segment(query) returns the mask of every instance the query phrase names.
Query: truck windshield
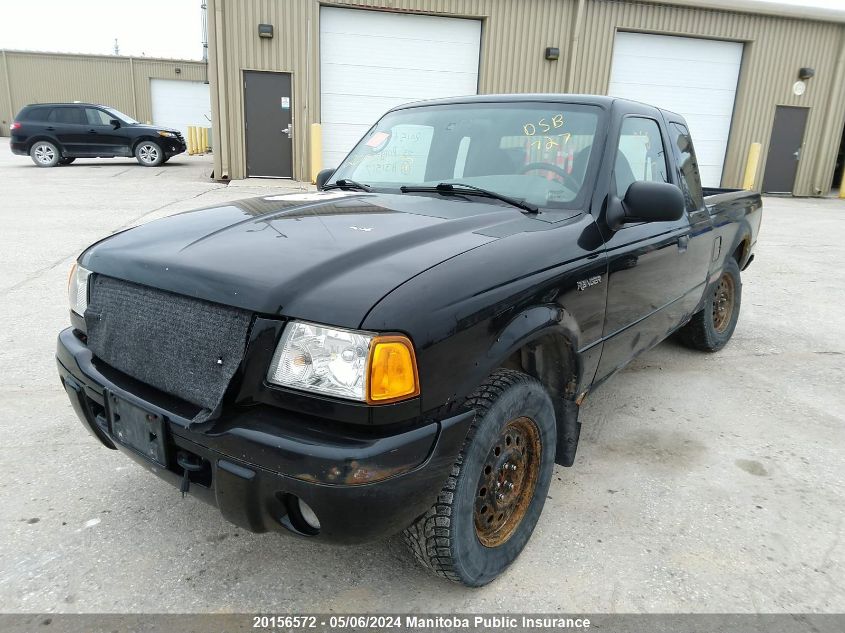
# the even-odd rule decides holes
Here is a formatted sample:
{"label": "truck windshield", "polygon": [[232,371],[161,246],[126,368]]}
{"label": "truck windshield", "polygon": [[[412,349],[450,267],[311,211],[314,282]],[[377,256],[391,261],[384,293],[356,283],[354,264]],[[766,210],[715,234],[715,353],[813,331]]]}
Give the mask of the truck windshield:
{"label": "truck windshield", "polygon": [[328,185],[345,180],[363,184],[375,190],[398,190],[403,186],[413,189],[445,183],[459,183],[481,188],[540,207],[572,207],[584,185],[601,110],[593,106],[562,103],[532,102],[500,103],[419,106],[388,113],[363,137],[334,173]]}

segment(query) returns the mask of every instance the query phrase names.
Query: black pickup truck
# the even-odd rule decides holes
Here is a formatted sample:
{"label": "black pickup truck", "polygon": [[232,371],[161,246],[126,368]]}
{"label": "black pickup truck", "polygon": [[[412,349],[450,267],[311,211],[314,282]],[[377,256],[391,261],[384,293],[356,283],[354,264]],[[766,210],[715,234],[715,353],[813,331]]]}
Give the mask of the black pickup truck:
{"label": "black pickup truck", "polygon": [[572,466],[579,437],[579,405],[627,362],[674,333],[697,350],[717,351],[729,341],[739,317],[742,270],[751,263],[761,219],[761,197],[754,192],[702,189],[691,139],[683,117],[639,103],[599,96],[512,95],[459,98],[411,104],[390,111],[374,125],[338,168],[320,173],[317,192],[272,195],[179,214],[112,235],[84,250],[70,276],[71,325],[58,338],[58,374],[80,419],[106,447],[119,450],[176,486],[216,505],[228,520],[251,531],[284,530],[308,538],[348,544],[402,532],[418,561],[443,577],[477,587],[494,579],[518,556],[539,520],[555,463]]}

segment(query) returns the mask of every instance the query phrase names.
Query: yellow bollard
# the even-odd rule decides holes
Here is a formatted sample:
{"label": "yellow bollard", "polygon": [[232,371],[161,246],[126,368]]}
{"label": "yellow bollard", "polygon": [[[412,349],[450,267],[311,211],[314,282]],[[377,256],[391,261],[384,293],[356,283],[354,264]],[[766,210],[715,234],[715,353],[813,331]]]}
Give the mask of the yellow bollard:
{"label": "yellow bollard", "polygon": [[205,154],[209,151],[208,138],[208,134],[209,128],[203,126],[200,130],[200,147],[201,153]]}
{"label": "yellow bollard", "polygon": [[187,149],[188,154],[190,155],[194,154],[193,135],[193,126],[188,126],[187,131],[186,139]]}
{"label": "yellow bollard", "polygon": [[842,176],[840,180],[839,193],[838,197],[841,199],[845,199],[845,164],[843,164]]}
{"label": "yellow bollard", "polygon": [[317,174],[322,170],[322,145],[321,124],[317,123],[313,123],[310,127],[310,180],[312,184],[316,183]]}
{"label": "yellow bollard", "polygon": [[191,134],[193,149],[193,154],[197,154],[200,153],[200,147],[198,130],[198,126],[191,126]]}
{"label": "yellow bollard", "polygon": [[758,142],[753,142],[749,148],[746,165],[746,166],[742,189],[746,190],[750,190],[754,189],[755,181],[758,168],[762,144]]}

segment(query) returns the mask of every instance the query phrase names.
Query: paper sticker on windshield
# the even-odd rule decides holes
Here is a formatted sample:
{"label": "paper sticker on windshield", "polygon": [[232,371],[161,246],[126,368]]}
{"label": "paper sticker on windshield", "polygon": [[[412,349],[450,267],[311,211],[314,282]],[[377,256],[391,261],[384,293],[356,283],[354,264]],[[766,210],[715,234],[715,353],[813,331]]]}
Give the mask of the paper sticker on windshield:
{"label": "paper sticker on windshield", "polygon": [[389,133],[381,131],[382,132],[376,132],[366,143],[367,146],[375,149],[381,146],[389,139],[390,135]]}

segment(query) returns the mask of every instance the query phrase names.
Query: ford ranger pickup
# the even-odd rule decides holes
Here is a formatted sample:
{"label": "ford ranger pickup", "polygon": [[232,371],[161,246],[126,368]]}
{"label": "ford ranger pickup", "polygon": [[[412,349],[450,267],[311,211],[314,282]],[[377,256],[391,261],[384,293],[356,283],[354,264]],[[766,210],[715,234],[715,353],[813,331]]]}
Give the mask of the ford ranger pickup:
{"label": "ford ranger pickup", "polygon": [[256,532],[277,530],[334,543],[355,543],[401,532],[419,562],[442,577],[476,587],[492,581],[520,554],[539,520],[555,465],[573,466],[581,425],[578,408],[595,390],[634,358],[673,334],[694,349],[715,353],[729,342],[740,314],[741,272],[752,262],[761,218],[761,197],[755,192],[703,188],[688,125],[681,116],[647,105],[604,96],[510,95],[468,97],[408,104],[389,111],[369,130],[337,168],[319,173],[317,191],[259,197],[179,214],[116,233],[83,251],[69,276],[70,326],[59,334],[57,357],[60,379],[82,424],[106,447],[119,450],[180,490],[214,504],[231,523]]}

